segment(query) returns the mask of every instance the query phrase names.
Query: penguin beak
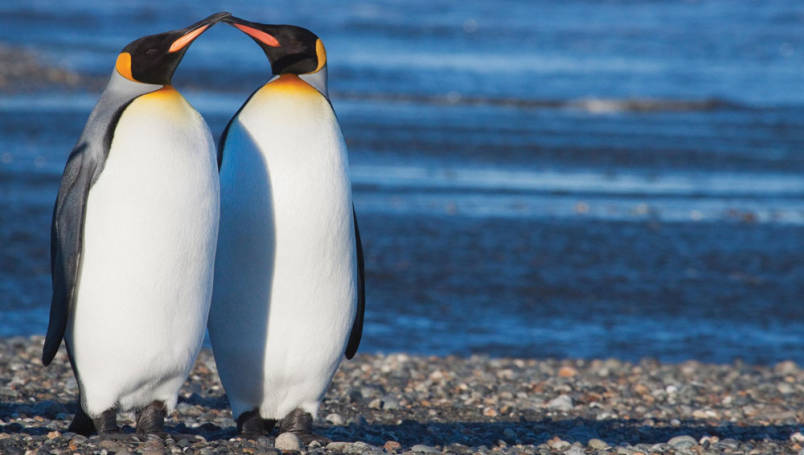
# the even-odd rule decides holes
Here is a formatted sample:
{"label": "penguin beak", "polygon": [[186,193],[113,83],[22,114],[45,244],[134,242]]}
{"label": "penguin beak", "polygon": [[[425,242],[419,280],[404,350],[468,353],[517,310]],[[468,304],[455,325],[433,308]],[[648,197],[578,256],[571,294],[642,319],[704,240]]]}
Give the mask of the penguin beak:
{"label": "penguin beak", "polygon": [[177,52],[184,49],[206,30],[211,26],[231,16],[231,14],[227,12],[218,12],[198,22],[178,31],[182,34],[172,42],[168,50],[169,53]]}
{"label": "penguin beak", "polygon": [[253,23],[230,15],[222,20],[233,26],[244,33],[250,36],[260,44],[271,47],[280,47],[280,42],[273,35],[261,29],[262,24]]}

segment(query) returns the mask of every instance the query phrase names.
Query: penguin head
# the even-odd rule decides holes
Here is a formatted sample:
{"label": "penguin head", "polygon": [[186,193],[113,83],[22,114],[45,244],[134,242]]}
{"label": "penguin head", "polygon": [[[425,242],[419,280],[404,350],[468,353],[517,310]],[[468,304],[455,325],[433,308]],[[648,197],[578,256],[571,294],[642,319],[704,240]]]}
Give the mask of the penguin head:
{"label": "penguin head", "polygon": [[250,22],[230,15],[222,20],[248,35],[260,46],[268,58],[273,75],[289,74],[306,75],[319,72],[326,67],[327,60],[325,48],[321,40],[311,31],[301,27],[290,25],[279,25]]}
{"label": "penguin head", "polygon": [[139,38],[125,46],[118,56],[116,63],[116,69],[119,74],[132,81],[153,84],[169,85],[177,67],[192,42],[211,26],[229,16],[229,12],[219,12],[185,28]]}

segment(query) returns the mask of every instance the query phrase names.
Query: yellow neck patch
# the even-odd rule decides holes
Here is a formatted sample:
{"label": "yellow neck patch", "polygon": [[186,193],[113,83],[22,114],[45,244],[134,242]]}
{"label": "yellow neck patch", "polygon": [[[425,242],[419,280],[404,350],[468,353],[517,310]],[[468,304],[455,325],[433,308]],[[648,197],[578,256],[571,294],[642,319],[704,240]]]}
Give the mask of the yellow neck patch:
{"label": "yellow neck patch", "polygon": [[127,52],[123,52],[118,55],[116,62],[115,67],[118,73],[129,80],[136,81],[133,76],[131,70],[131,55]]}
{"label": "yellow neck patch", "polygon": [[185,118],[192,109],[179,92],[170,85],[165,85],[162,88],[138,97],[135,103],[140,106],[149,106],[163,113],[169,114],[172,118],[176,119]]}
{"label": "yellow neck patch", "polygon": [[149,97],[151,99],[161,99],[166,101],[170,100],[174,100],[183,99],[180,93],[171,86],[173,85],[165,85],[160,89],[141,96],[145,97]]}
{"label": "yellow neck patch", "polygon": [[309,95],[320,96],[319,92],[313,87],[294,74],[281,74],[278,78],[267,84],[259,91],[266,95],[272,93],[281,92],[285,94],[300,95]]}
{"label": "yellow neck patch", "polygon": [[316,42],[317,68],[312,72],[318,72],[322,68],[323,68],[327,61],[326,51],[322,42],[320,39],[317,39]]}

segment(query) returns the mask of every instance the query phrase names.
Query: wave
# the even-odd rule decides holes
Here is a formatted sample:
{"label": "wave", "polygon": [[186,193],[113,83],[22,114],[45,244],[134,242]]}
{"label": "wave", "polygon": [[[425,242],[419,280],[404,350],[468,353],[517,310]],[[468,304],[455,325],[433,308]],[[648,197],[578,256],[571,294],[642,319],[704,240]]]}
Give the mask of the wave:
{"label": "wave", "polygon": [[467,96],[456,92],[434,95],[377,93],[335,92],[332,98],[355,101],[374,101],[449,106],[477,106],[504,107],[522,109],[569,109],[595,113],[609,113],[632,112],[646,113],[659,112],[685,112],[731,110],[748,110],[756,108],[747,105],[721,98],[685,99],[639,98],[597,98],[593,97],[567,100],[551,99],[529,99],[506,97],[489,97]]}
{"label": "wave", "polygon": [[442,190],[471,192],[524,193],[634,196],[651,197],[720,198],[765,198],[804,199],[804,180],[798,176],[772,173],[732,173],[726,172],[680,173],[667,172],[657,175],[626,172],[615,174],[582,169],[533,171],[498,167],[431,167],[384,165],[353,165],[350,170],[353,184],[358,187],[384,189]]}

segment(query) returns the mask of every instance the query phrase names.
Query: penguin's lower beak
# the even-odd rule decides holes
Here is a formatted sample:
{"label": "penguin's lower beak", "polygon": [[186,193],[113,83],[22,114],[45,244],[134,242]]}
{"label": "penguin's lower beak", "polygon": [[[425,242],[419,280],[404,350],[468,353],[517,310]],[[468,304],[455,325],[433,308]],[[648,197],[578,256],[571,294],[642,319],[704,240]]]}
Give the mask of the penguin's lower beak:
{"label": "penguin's lower beak", "polygon": [[209,16],[206,18],[179,31],[182,32],[181,36],[172,43],[168,51],[170,53],[179,51],[185,48],[206,30],[211,26],[231,16],[230,12],[219,12]]}

